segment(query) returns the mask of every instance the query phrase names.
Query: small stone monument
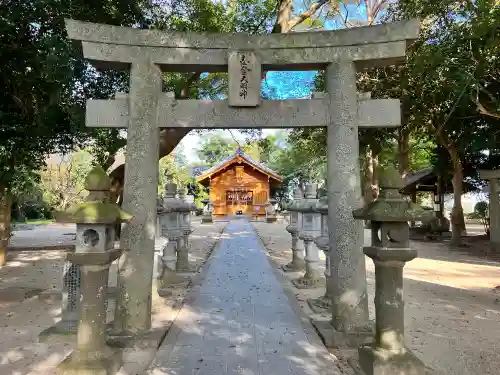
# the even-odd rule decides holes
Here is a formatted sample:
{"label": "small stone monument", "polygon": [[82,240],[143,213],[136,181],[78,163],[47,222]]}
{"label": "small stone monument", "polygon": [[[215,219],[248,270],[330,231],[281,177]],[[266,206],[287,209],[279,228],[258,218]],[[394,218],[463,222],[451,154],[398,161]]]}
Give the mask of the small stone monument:
{"label": "small stone monument", "polygon": [[277,221],[276,211],[275,210],[274,205],[276,204],[276,200],[272,198],[271,198],[266,205],[265,209],[266,217],[266,222],[269,223],[273,223]]}
{"label": "small stone monument", "polygon": [[327,197],[321,197],[316,207],[321,215],[321,235],[315,238],[314,242],[318,248],[324,252],[325,256],[325,270],[326,290],[324,296],[317,298],[308,300],[308,304],[313,311],[321,314],[330,312],[332,305],[332,282],[330,266],[329,242],[328,219],[328,210]]}
{"label": "small stone monument", "polygon": [[201,223],[213,223],[213,220],[212,215],[213,211],[212,202],[208,199],[206,199],[201,201],[204,205],[203,212],[201,220]]}
{"label": "small stone monument", "polygon": [[372,246],[364,247],[364,252],[368,257],[372,258],[375,265],[375,312],[376,316],[375,336],[372,343],[363,345],[358,349],[359,359],[359,365],[366,375],[425,375],[425,365],[405,346],[404,333],[403,269],[406,262],[413,260],[417,255],[417,251],[410,248],[409,235],[409,221],[418,221],[424,219],[432,213],[403,198],[399,192],[403,186],[403,182],[395,167],[389,167],[380,175],[380,184],[381,192],[379,198],[366,206],[353,212],[353,216],[357,219],[371,221],[371,228]]}
{"label": "small stone monument", "polygon": [[157,262],[161,269],[158,270],[160,277],[159,276],[158,294],[161,296],[167,296],[172,293],[168,288],[173,285],[180,284],[188,280],[176,274],[175,270],[178,257],[179,245],[179,241],[184,237],[184,233],[181,229],[181,217],[178,208],[181,201],[175,198],[177,186],[170,178],[164,186],[164,191],[163,208],[159,210],[158,214],[160,218],[161,235],[169,240],[167,244],[163,249],[162,259]]}
{"label": "small stone monument", "polygon": [[304,242],[305,250],[305,273],[303,277],[293,280],[293,284],[300,289],[316,288],[324,285],[324,280],[320,275],[318,270],[319,256],[319,251],[314,245],[314,239],[321,234],[321,216],[316,207],[318,200],[316,197],[317,193],[317,184],[311,183],[306,184],[305,197],[299,208],[302,214],[301,226],[298,234],[299,238]]}
{"label": "small stone monument", "polygon": [[287,208],[290,213],[290,222],[286,229],[291,235],[292,239],[291,251],[292,249],[292,261],[282,267],[283,271],[288,272],[295,272],[305,270],[304,251],[303,246],[300,246],[300,241],[298,237],[299,230],[302,225],[302,214],[299,210],[301,203],[304,198],[303,190],[298,186],[294,192],[294,198],[292,204],[287,207]]}
{"label": "small stone monument", "polygon": [[95,166],[88,175],[85,181],[85,188],[90,192],[85,203],[74,206],[67,211],[56,216],[58,221],[76,223],[77,240],[75,253],[68,254],[68,259],[71,263],[80,267],[81,277],[81,290],[79,319],[77,330],[77,348],[57,367],[57,375],[93,375],[98,374],[107,375],[115,374],[121,366],[121,359],[118,353],[106,344],[106,333],[107,299],[109,270],[111,263],[119,257],[122,251],[114,248],[115,230],[116,223],[132,220],[132,216],[122,211],[116,203],[111,202],[109,193],[111,185],[110,179],[102,168]]}

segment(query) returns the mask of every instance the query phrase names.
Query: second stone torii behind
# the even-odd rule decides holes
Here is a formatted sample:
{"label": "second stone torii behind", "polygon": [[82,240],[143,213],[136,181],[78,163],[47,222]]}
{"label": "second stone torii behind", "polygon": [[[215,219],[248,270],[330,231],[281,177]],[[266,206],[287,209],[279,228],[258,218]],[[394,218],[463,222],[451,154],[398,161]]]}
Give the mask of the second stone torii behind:
{"label": "second stone torii behind", "polygon": [[[332,31],[259,36],[242,34],[194,34],[125,28],[66,20],[66,26],[70,39],[81,41],[84,56],[98,65],[130,70],[130,94],[109,101],[88,100],[86,126],[128,128],[123,208],[134,215],[134,219],[124,230],[122,237],[123,246],[129,249],[119,272],[118,286],[120,290],[114,327],[124,332],[137,333],[149,329],[151,324],[151,294],[156,214],[157,164],[160,128],[176,127],[193,128],[258,128],[327,127],[329,229],[332,278],[334,277],[332,328],[349,334],[365,327],[368,315],[362,224],[354,221],[352,210],[362,206],[358,158],[358,127],[388,127],[400,125],[400,101],[392,99],[366,100],[358,97],[356,90],[356,71],[368,67],[392,65],[403,62],[408,42],[418,37],[419,21],[413,20],[389,24]],[[325,69],[326,94],[309,100],[260,100],[261,71],[276,70],[314,70]],[[183,72],[229,72],[229,101],[176,100],[171,93],[162,93],[162,71]],[[129,276],[140,273],[140,279]]]}

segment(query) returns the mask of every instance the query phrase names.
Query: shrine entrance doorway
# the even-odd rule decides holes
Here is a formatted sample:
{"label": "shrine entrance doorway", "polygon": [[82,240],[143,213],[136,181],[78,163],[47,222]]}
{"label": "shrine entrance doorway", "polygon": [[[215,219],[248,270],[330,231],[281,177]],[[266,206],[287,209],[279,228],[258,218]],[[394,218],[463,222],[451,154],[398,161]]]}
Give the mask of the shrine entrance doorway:
{"label": "shrine entrance doorway", "polygon": [[252,210],[253,192],[245,189],[234,189],[226,191],[226,205],[228,213],[234,215],[241,211],[242,214],[249,214]]}

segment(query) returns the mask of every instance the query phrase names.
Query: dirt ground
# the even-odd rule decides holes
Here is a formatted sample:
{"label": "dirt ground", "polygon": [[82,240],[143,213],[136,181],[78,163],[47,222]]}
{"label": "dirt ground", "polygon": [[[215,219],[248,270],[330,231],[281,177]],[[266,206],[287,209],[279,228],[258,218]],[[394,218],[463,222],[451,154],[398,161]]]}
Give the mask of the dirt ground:
{"label": "dirt ground", "polygon": [[[438,374],[469,375],[500,374],[500,263],[493,260],[487,260],[482,256],[471,256],[472,247],[459,251],[450,249],[447,245],[436,243],[413,242],[412,246],[418,250],[420,257],[408,263],[404,268],[405,282],[405,332],[407,344],[424,362]],[[285,229],[286,222],[270,224],[254,222],[254,226],[262,239],[272,260],[279,265],[287,264],[291,259],[291,236]],[[313,318],[328,318],[328,313],[321,317],[313,313],[306,302],[308,298],[315,298],[324,294],[323,288],[312,290],[296,290],[296,297],[304,312]],[[366,257],[366,266],[371,319],[374,319],[374,268],[371,259]],[[347,352],[332,351],[342,362]],[[288,279],[298,278],[300,273],[285,273]],[[345,366],[345,374],[353,374],[352,370]],[[320,271],[324,271],[324,263]]]}
{"label": "dirt ground", "polygon": [[[65,251],[19,251],[11,253],[11,259],[6,266],[0,267],[0,329],[2,333],[0,340],[0,375],[54,375],[56,366],[74,349],[74,336],[52,337],[42,342],[38,342],[38,334],[60,320],[60,293],[54,293],[61,290],[62,273]],[[193,224],[195,230],[191,237],[190,261],[192,266],[199,267],[205,263],[226,224],[224,221],[201,225],[197,220]],[[167,329],[176,316],[190,287],[175,289],[172,296],[165,298],[159,297],[153,285],[152,327]],[[116,285],[116,267],[111,266],[110,275],[110,286]],[[114,305],[109,303],[108,318],[112,320]],[[39,295],[49,297],[43,299]]]}

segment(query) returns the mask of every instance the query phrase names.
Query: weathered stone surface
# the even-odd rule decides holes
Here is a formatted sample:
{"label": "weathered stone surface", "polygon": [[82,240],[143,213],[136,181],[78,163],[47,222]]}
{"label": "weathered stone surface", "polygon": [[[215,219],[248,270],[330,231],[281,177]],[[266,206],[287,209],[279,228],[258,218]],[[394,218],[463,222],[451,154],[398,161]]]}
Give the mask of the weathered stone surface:
{"label": "weathered stone surface", "polygon": [[[327,101],[328,95],[324,98],[307,100],[299,99],[275,100],[263,100],[258,108],[237,108],[228,106],[228,101],[224,100],[211,101],[203,100],[176,100],[164,93],[159,102],[159,127],[210,128],[246,128],[255,127],[270,128],[317,127],[326,126],[330,121],[329,105]],[[401,126],[400,101],[396,99],[365,99],[359,101],[358,118],[359,127],[392,127]],[[86,127],[112,127],[127,128],[129,111],[127,99],[102,100],[90,99],[87,103]]]}
{"label": "weathered stone surface", "polygon": [[284,46],[292,48],[347,46],[360,44],[381,43],[393,41],[411,41],[418,37],[420,26],[419,20],[403,21],[367,27],[360,27],[348,29],[307,33],[274,34],[264,35],[251,35],[243,33],[197,33],[164,31],[152,29],[142,29],[99,24],[66,19],[65,24],[69,39],[100,43],[120,44],[125,45],[160,47],[172,47],[200,49],[228,49],[232,50],[243,49],[251,50],[256,49],[280,49]]}
{"label": "weathered stone surface", "polygon": [[260,93],[261,89],[262,71],[260,61],[255,52],[249,51],[233,51],[229,53],[228,62],[228,100],[229,106],[242,107],[255,107],[259,105],[261,101]]}
{"label": "weathered stone surface", "polygon": [[332,325],[336,330],[347,334],[361,330],[361,327],[366,327],[369,319],[368,310],[366,273],[365,268],[365,258],[362,251],[363,241],[363,226],[361,222],[355,220],[352,215],[353,208],[361,207],[362,203],[358,159],[359,154],[357,104],[355,68],[352,62],[344,61],[339,61],[328,66],[326,70],[326,87],[329,94],[331,123],[327,127],[328,169],[328,203],[329,211],[328,215],[330,248],[330,264],[331,272],[334,278],[332,290],[333,294]]}
{"label": "weathered stone surface", "polygon": [[308,33],[296,33],[260,36],[241,34],[212,34],[170,33],[154,30],[144,30],[66,20],[66,26],[69,38],[82,41],[84,56],[92,60],[112,62],[111,67],[123,68],[125,63],[131,63],[146,55],[150,56],[152,62],[163,65],[165,70],[186,71],[227,71],[227,50],[246,49],[256,51],[260,56],[264,69],[271,69],[279,65],[283,69],[317,69],[331,61],[347,57],[355,61],[362,61],[372,66],[376,64],[390,65],[404,60],[407,41],[417,39],[420,25],[418,20],[406,21],[368,27],[361,27],[342,30]]}
{"label": "weathered stone surface", "polygon": [[132,64],[130,76],[130,93],[129,98],[130,114],[128,131],[124,190],[123,195],[123,209],[133,215],[134,219],[124,228],[121,237],[121,247],[126,250],[122,256],[118,276],[118,287],[117,304],[114,329],[118,332],[141,332],[150,328],[151,320],[151,297],[156,216],[156,201],[158,178],[157,165],[158,161],[159,131],[157,124],[157,113],[158,99],[162,91],[162,78],[160,70],[150,60],[144,59]]}

